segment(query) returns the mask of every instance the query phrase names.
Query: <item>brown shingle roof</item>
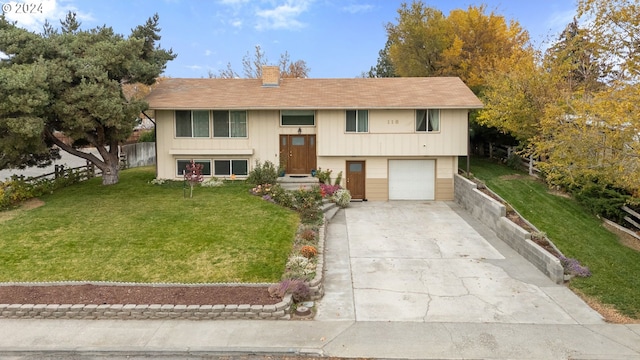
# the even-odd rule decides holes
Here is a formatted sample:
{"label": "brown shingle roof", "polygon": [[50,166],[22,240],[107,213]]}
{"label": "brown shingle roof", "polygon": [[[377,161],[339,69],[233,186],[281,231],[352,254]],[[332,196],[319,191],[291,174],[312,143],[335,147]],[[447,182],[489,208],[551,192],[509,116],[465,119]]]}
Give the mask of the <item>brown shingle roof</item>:
{"label": "brown shingle roof", "polygon": [[482,108],[482,103],[460,79],[455,77],[418,77],[414,78],[361,78],[339,79],[294,79],[290,78],[282,79],[279,87],[263,87],[261,79],[190,79],[170,78],[162,80],[146,99],[152,109],[320,109],[371,108],[389,109],[428,108]]}

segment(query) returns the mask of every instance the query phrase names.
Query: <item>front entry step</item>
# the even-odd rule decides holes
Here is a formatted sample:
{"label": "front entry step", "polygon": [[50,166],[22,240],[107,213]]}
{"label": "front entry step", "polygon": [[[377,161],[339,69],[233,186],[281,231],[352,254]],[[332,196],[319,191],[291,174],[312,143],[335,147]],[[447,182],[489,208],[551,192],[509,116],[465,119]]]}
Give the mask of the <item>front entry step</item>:
{"label": "front entry step", "polygon": [[282,177],[278,177],[277,182],[279,184],[286,190],[298,190],[302,188],[310,188],[314,186],[318,186],[319,182],[317,177],[313,177],[309,175],[298,175],[292,174]]}

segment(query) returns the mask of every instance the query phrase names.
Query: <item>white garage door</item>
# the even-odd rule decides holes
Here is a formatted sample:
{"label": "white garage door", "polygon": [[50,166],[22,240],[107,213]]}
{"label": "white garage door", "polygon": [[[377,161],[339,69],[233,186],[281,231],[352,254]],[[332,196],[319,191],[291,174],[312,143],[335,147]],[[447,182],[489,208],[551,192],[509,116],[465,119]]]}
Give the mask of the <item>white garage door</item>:
{"label": "white garage door", "polygon": [[435,160],[389,160],[389,200],[435,200]]}

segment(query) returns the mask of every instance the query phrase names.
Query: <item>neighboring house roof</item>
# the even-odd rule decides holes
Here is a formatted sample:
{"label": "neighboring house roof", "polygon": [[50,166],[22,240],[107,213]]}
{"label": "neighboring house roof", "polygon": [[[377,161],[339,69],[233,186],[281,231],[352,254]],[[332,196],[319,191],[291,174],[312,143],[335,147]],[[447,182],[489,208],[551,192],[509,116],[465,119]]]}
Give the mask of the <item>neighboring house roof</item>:
{"label": "neighboring house roof", "polygon": [[482,103],[458,77],[405,77],[403,78],[361,78],[335,79],[289,78],[281,79],[279,85],[262,86],[262,79],[199,79],[167,78],[160,82],[146,98],[151,109],[165,110],[178,109],[315,109],[404,109],[427,108],[482,108]]}

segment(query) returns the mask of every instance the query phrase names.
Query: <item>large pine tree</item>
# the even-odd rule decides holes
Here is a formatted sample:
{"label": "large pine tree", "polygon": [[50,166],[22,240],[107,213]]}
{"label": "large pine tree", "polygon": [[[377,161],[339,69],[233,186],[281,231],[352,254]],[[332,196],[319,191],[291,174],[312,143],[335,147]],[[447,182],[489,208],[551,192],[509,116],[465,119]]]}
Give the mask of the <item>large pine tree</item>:
{"label": "large pine tree", "polygon": [[[157,43],[160,39],[157,14],[132,30],[128,37],[116,34],[111,27],[104,26],[82,31],[74,13],[69,13],[58,31],[46,23],[42,33],[29,32],[0,17],[0,51],[6,55],[0,61],[0,152],[0,168],[20,167],[47,163],[56,153],[53,146],[90,161],[103,171],[103,185],[117,184],[119,176],[118,145],[132,133],[137,117],[147,106],[144,101],[126,98],[122,89],[124,85],[136,83],[151,85],[164,70],[167,63],[177,56],[170,50],[164,50]],[[101,156],[96,156],[82,150],[83,146],[95,147]],[[71,139],[71,144],[60,141],[55,135],[59,132]]]}

